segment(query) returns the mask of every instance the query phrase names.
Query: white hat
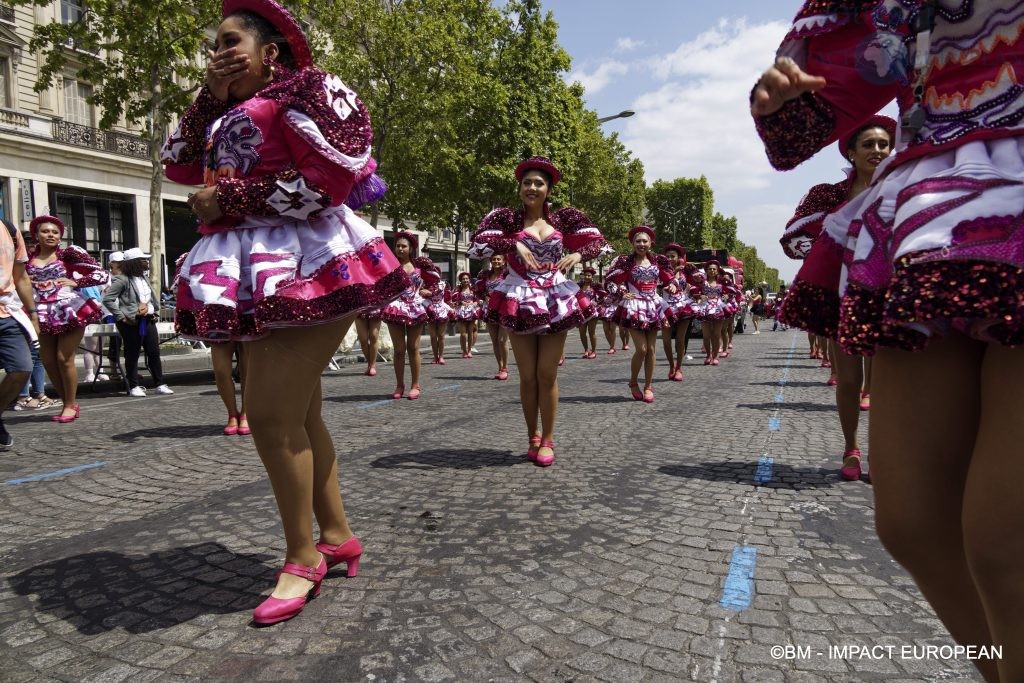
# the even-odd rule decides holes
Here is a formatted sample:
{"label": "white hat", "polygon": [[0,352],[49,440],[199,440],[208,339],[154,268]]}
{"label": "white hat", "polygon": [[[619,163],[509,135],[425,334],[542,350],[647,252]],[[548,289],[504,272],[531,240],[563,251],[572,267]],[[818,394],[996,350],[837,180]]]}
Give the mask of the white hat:
{"label": "white hat", "polygon": [[124,253],[121,251],[114,251],[110,253],[108,259],[108,263],[121,262],[125,261]]}
{"label": "white hat", "polygon": [[127,249],[123,253],[123,261],[129,261],[137,259],[146,259],[150,258],[150,254],[145,254],[139,247]]}

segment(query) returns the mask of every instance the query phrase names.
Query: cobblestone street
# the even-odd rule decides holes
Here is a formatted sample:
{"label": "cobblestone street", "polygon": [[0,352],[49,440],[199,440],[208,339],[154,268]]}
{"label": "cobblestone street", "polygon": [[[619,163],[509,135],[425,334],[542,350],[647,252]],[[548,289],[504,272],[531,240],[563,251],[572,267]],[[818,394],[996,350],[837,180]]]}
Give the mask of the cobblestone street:
{"label": "cobblestone street", "polygon": [[[483,334],[473,360],[458,359],[458,344],[449,344],[447,366],[424,365],[423,398],[387,401],[395,382],[390,364],[370,379],[357,364],[324,374],[324,414],[336,442],[348,515],[365,548],[358,578],[333,569],[320,596],[292,621],[257,630],[249,614],[270,589],[284,550],[274,499],[250,437],[222,436],[224,411],[210,378],[174,387],[176,395],[141,398],[83,393],[81,420],[59,426],[41,411],[4,414],[16,446],[1,456],[0,680],[9,681],[541,681],[922,681],[981,680],[968,661],[932,658],[835,656],[828,646],[953,644],[906,573],[889,558],[874,535],[871,485],[838,478],[842,442],[826,370],[807,358],[805,334],[788,332],[737,335],[735,355],[716,367],[702,366],[699,340],[692,340],[682,383],[668,382],[660,347],[653,405],[628,399],[628,351],[609,356],[602,338],[596,360],[581,360],[578,334],[571,332],[561,384],[556,463],[545,470],[528,462],[515,367],[509,382],[493,381],[494,365]],[[810,649],[781,659],[771,646],[789,644]]]}

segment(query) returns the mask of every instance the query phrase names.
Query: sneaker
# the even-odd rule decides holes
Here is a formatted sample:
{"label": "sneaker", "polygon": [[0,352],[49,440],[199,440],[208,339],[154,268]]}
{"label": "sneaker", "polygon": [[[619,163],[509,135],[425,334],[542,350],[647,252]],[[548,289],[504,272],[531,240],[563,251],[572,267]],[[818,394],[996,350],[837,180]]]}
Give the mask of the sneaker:
{"label": "sneaker", "polygon": [[134,397],[145,397],[147,394],[145,388],[140,386],[136,386],[130,390],[129,394]]}
{"label": "sneaker", "polygon": [[105,373],[100,373],[96,375],[96,380],[99,381],[109,381],[110,377]]}
{"label": "sneaker", "polygon": [[174,394],[174,392],[167,384],[163,384],[156,387],[155,391],[159,394],[166,395]]}
{"label": "sneaker", "polygon": [[9,448],[14,445],[14,440],[12,435],[4,428],[0,426],[0,448]]}
{"label": "sneaker", "polygon": [[470,353],[479,353],[478,349],[476,347],[472,347],[470,350]]}
{"label": "sneaker", "polygon": [[94,382],[96,378],[92,372],[86,374],[82,380],[82,383],[88,384]]}

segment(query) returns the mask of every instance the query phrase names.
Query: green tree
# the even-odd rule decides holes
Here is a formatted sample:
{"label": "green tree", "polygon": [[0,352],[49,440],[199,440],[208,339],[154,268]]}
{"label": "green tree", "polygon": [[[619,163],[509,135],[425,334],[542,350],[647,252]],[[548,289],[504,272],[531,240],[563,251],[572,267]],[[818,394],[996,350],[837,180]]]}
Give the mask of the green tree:
{"label": "green tree", "polygon": [[731,255],[735,249],[737,238],[738,221],[736,217],[726,217],[716,211],[712,218],[712,243],[715,248],[726,249]]}
{"label": "green tree", "polygon": [[658,241],[663,244],[674,240],[689,249],[709,248],[715,246],[713,228],[713,190],[703,174],[699,179],[679,178],[672,181],[656,181],[646,192],[646,203],[648,214],[658,236]]}
{"label": "green tree", "polygon": [[[161,194],[163,171],[159,156],[160,147],[167,136],[170,123],[190,102],[196,87],[204,79],[205,59],[201,57],[207,27],[212,26],[219,16],[220,2],[216,0],[151,0],[127,3],[122,0],[88,0],[80,20],[70,23],[55,21],[37,26],[28,49],[42,51],[43,58],[35,89],[41,92],[60,80],[69,68],[74,68],[79,78],[93,85],[94,91],[87,101],[101,109],[100,129],[109,129],[122,120],[130,127],[141,126],[149,143],[152,172],[150,186],[150,245],[156,264],[162,253],[162,217]],[[52,0],[11,0],[16,5],[50,5]],[[161,268],[153,267],[152,274],[153,286],[159,291]]]}

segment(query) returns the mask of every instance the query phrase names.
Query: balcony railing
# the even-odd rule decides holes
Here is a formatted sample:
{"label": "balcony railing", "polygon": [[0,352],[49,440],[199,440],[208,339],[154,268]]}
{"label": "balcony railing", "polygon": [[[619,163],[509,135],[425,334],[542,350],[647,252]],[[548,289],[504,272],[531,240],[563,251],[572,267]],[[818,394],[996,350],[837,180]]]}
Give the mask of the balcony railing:
{"label": "balcony railing", "polygon": [[22,128],[26,128],[29,127],[29,120],[28,116],[22,113],[6,109],[0,109],[0,124]]}
{"label": "balcony railing", "polygon": [[0,3],[0,22],[15,23],[15,12],[14,7],[5,3]]}
{"label": "balcony railing", "polygon": [[61,120],[53,120],[53,137],[58,141],[73,145],[140,159],[148,160],[150,155],[149,143],[143,138],[123,133],[106,131]]}

